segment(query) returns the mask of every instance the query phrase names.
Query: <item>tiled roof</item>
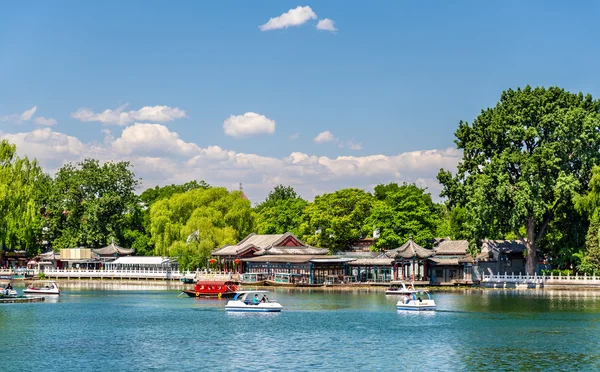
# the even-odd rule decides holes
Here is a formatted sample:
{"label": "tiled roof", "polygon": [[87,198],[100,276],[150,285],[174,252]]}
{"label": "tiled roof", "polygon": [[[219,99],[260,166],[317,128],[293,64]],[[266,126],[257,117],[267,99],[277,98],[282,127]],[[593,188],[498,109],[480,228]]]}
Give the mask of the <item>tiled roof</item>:
{"label": "tiled roof", "polygon": [[446,238],[442,239],[436,239],[436,242],[434,244],[434,251],[436,255],[463,255],[467,254],[469,246],[469,242],[466,240],[452,240]]}
{"label": "tiled roof", "polygon": [[113,241],[110,245],[105,247],[96,249],[92,249],[93,252],[99,255],[103,256],[112,255],[110,256],[116,255],[123,256],[127,255],[131,255],[134,253],[134,249],[129,249],[120,247],[116,245],[115,245]]}
{"label": "tiled roof", "polygon": [[391,258],[360,258],[362,259],[357,259],[353,261],[349,262],[349,265],[354,266],[392,266],[395,259]]}
{"label": "tiled roof", "polygon": [[[248,249],[253,248],[257,251],[254,255],[323,255],[328,253],[327,249],[316,248],[307,245],[295,236],[289,232],[284,234],[277,234],[263,235],[251,234],[235,245],[231,245],[220,248],[213,251],[213,255],[218,256],[235,256]],[[291,237],[303,245],[299,246],[279,246],[287,237]]]}
{"label": "tiled roof", "polygon": [[412,240],[412,236],[407,243],[396,249],[390,250],[385,253],[388,257],[393,258],[403,258],[408,259],[415,258],[426,258],[430,257],[434,254],[433,250],[426,249],[420,246]]}
{"label": "tiled roof", "polygon": [[255,262],[264,263],[268,262],[273,263],[303,263],[308,262],[313,259],[327,259],[336,258],[332,256],[320,255],[264,255],[245,259],[242,259],[242,261],[247,262]]}

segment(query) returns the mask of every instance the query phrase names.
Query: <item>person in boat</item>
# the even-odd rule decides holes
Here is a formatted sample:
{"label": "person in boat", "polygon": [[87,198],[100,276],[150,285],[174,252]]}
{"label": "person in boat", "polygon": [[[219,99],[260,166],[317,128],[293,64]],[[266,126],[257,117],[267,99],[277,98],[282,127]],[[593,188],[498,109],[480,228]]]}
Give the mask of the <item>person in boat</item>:
{"label": "person in boat", "polygon": [[266,296],[267,295],[263,295],[263,296],[260,301],[261,303],[265,303],[269,301],[268,300]]}
{"label": "person in boat", "polygon": [[418,301],[421,302],[422,302],[422,299],[419,297],[417,297]]}
{"label": "person in boat", "polygon": [[10,282],[9,282],[6,288],[4,289],[8,290],[12,290],[13,288]]}
{"label": "person in boat", "polygon": [[260,301],[259,302],[258,294],[255,294],[255,296],[253,300],[253,303],[254,305],[258,305]]}

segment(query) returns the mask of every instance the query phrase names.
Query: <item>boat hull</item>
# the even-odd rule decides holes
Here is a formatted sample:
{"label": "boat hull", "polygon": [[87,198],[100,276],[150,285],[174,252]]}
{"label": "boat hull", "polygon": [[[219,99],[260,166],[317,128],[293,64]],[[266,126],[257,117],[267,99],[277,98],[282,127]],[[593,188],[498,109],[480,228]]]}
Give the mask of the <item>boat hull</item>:
{"label": "boat hull", "polygon": [[60,295],[60,292],[58,291],[46,291],[30,290],[26,289],[22,291],[24,292],[22,293],[29,295]]}
{"label": "boat hull", "polygon": [[193,290],[183,290],[185,291],[181,291],[190,297],[215,298],[230,298],[235,296],[236,292],[227,292],[219,293],[209,292],[211,293],[203,292],[197,292]]}
{"label": "boat hull", "polygon": [[397,291],[391,290],[386,290],[385,293],[387,295],[410,295],[412,292],[409,290],[401,290]]}
{"label": "boat hull", "polygon": [[397,306],[397,310],[401,310],[418,311],[435,311],[437,307],[435,305],[431,306],[408,306],[402,305],[404,306]]}
{"label": "boat hull", "polygon": [[255,304],[245,302],[237,300],[229,301],[225,307],[225,310],[229,312],[281,312],[283,307],[278,303],[276,302],[271,302]]}
{"label": "boat hull", "polygon": [[282,308],[257,308],[255,309],[247,307],[226,307],[225,311],[230,312],[281,312]]}

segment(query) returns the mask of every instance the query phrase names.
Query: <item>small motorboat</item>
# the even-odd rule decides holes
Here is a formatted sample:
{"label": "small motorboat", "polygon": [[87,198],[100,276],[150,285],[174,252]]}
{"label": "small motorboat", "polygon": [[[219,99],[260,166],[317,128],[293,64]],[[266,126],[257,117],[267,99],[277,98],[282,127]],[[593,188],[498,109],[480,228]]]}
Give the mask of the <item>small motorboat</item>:
{"label": "small motorboat", "polygon": [[234,298],[226,303],[225,310],[229,312],[281,312],[283,307],[275,299],[267,297],[271,292],[264,290],[260,290],[256,291],[245,291],[237,292]]}
{"label": "small motorboat", "polygon": [[424,310],[436,310],[437,307],[435,301],[431,297],[428,291],[422,290],[415,290],[408,295],[403,296],[396,304],[397,310],[415,310],[419,311]]}
{"label": "small motorboat", "polygon": [[35,281],[28,286],[25,290],[23,290],[24,294],[28,295],[32,294],[47,295],[60,295],[60,289],[54,281]]}
{"label": "small motorboat", "polygon": [[235,296],[238,287],[236,283],[232,281],[197,281],[195,285],[193,290],[186,290],[182,291],[190,297],[215,297],[219,298],[226,297],[231,297]]}
{"label": "small motorboat", "polygon": [[414,291],[414,287],[412,284],[408,287],[406,286],[404,282],[392,282],[390,286],[386,289],[385,294],[388,295],[409,295]]}

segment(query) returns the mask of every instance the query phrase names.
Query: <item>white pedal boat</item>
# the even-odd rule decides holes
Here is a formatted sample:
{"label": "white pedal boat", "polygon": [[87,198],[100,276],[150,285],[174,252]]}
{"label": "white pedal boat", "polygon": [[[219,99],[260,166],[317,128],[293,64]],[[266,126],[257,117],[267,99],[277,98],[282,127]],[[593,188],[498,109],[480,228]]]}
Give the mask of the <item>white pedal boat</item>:
{"label": "white pedal boat", "polygon": [[225,310],[229,312],[281,312],[283,307],[275,300],[269,297],[270,292],[265,290],[260,290],[258,291],[241,291],[236,293],[235,297],[226,304]]}
{"label": "white pedal boat", "polygon": [[60,295],[60,289],[54,281],[36,281],[31,284],[24,290],[23,289],[24,294],[29,295],[33,294],[46,295]]}
{"label": "white pedal boat", "polygon": [[404,282],[391,282],[391,286],[387,288],[385,292],[386,295],[410,295],[413,291],[414,293],[414,287],[412,284],[408,287],[406,286]]}
{"label": "white pedal boat", "polygon": [[397,310],[413,310],[420,311],[427,310],[431,311],[436,310],[437,307],[435,302],[430,296],[429,292],[422,290],[414,290],[411,294],[403,296],[396,304]]}

